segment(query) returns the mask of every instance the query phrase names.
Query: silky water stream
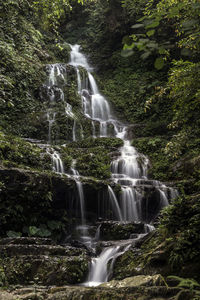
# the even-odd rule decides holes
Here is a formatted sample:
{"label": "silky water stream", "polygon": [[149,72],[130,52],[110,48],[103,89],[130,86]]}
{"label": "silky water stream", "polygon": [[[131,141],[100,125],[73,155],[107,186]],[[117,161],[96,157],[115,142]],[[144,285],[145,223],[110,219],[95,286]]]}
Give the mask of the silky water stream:
{"label": "silky water stream", "polygon": [[[114,136],[122,139],[124,143],[120,150],[120,155],[111,162],[112,182],[121,186],[121,197],[117,198],[111,186],[108,186],[108,191],[109,199],[115,218],[120,222],[141,222],[143,219],[143,215],[141,203],[143,196],[144,189],[148,186],[153,187],[156,191],[159,198],[159,210],[168,205],[168,200],[172,197],[177,196],[177,192],[171,188],[168,188],[163,184],[158,181],[148,180],[147,175],[149,162],[147,158],[141,154],[131,145],[131,141],[127,137],[127,126],[116,120],[112,113],[108,102],[103,95],[100,94],[96,81],[91,73],[92,69],[89,64],[85,55],[81,54],[79,45],[71,45],[71,56],[70,65],[75,67],[77,75],[78,93],[80,94],[82,101],[83,112],[86,118],[91,120],[93,128],[93,137],[103,137]],[[136,238],[132,238],[128,244],[120,243],[116,246],[104,248],[99,256],[92,259],[89,272],[88,278],[84,285],[87,286],[96,286],[108,280],[113,268],[114,262],[118,256],[122,254],[129,249],[133,243],[155,228],[149,224],[152,221],[149,216],[147,225],[145,223],[146,233],[138,235]],[[87,77],[82,80],[80,74],[79,67],[83,67],[87,72]],[[97,133],[95,124],[98,124],[99,128]],[[112,133],[110,129],[112,126]]]}
{"label": "silky water stream", "polygon": [[[127,134],[128,127],[114,117],[111,107],[105,97],[100,93],[96,82],[92,74],[93,70],[89,64],[85,55],[81,53],[79,45],[70,45],[71,49],[71,56],[69,64],[74,67],[77,75],[77,79],[78,93],[81,98],[83,115],[92,123],[92,137],[117,137],[123,140],[124,143],[119,152],[111,164],[111,171],[112,175],[107,192],[107,198],[115,220],[122,224],[129,222],[141,222],[145,223],[145,232],[131,236],[129,240],[119,242],[110,247],[105,247],[98,257],[92,258],[89,269],[87,281],[82,285],[89,286],[96,286],[109,280],[112,273],[113,267],[116,259],[134,245],[136,241],[154,229],[151,223],[156,215],[147,214],[148,210],[144,214],[144,206],[148,206],[148,202],[144,205],[144,195],[148,189],[154,192],[156,196],[158,205],[157,212],[164,207],[168,205],[169,200],[177,196],[177,191],[167,187],[159,181],[148,179],[147,174],[149,162],[146,156],[140,153],[132,146]],[[48,141],[51,145],[52,135],[52,129],[56,116],[55,106],[57,101],[63,101],[66,115],[75,121],[72,131],[72,140],[76,142],[76,118],[73,112],[70,104],[65,101],[64,96],[63,87],[66,82],[66,67],[62,64],[48,65],[48,81],[46,85],[47,93],[49,100],[49,107],[47,111],[47,120],[49,125],[48,136]],[[73,161],[73,165],[66,175],[71,177],[75,180],[76,184],[80,207],[81,223],[76,228],[81,242],[94,253],[96,253],[96,246],[101,234],[101,225],[97,227],[96,235],[92,238],[89,232],[85,210],[85,200],[83,186],[81,181],[81,177],[75,167],[75,161]],[[53,170],[58,173],[62,174],[66,173],[59,153],[49,146],[47,152],[51,155],[52,159]],[[121,190],[120,195],[116,195],[112,187],[116,185],[121,185]],[[81,77],[80,71],[80,67],[85,69],[87,75]]]}

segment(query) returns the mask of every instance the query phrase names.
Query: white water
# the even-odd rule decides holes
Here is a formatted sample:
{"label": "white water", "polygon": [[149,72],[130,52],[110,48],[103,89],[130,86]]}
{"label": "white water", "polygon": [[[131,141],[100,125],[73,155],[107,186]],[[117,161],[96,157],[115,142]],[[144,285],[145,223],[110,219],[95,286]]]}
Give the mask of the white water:
{"label": "white water", "polygon": [[[71,55],[70,64],[76,68],[77,76],[78,92],[81,96],[83,112],[86,118],[91,119],[93,138],[98,136],[102,137],[115,136],[122,139],[124,143],[120,150],[120,155],[111,164],[112,180],[117,184],[121,184],[121,195],[119,200],[110,186],[108,188],[109,197],[114,215],[116,219],[122,222],[133,221],[141,221],[141,203],[143,196],[142,192],[138,192],[137,188],[140,184],[140,190],[142,190],[143,184],[152,185],[156,189],[160,199],[160,209],[168,204],[168,197],[165,186],[157,181],[149,181],[147,178],[147,174],[149,161],[145,156],[137,152],[137,150],[132,146],[130,141],[126,137],[128,128],[113,117],[111,111],[109,104],[104,96],[100,94],[96,81],[91,73],[92,69],[88,63],[87,59],[80,51],[80,45],[71,45]],[[119,246],[104,249],[99,257],[92,259],[88,280],[84,285],[91,286],[96,286],[108,280],[109,273],[108,268],[108,262],[112,260],[111,267],[114,263],[114,257],[121,254]],[[85,68],[87,72],[87,78],[81,80],[79,68],[80,66]],[[153,230],[153,226],[146,223],[146,232]],[[113,132],[110,134],[108,125],[113,126]],[[170,191],[170,198],[175,196],[176,192]],[[95,124],[99,124],[99,133],[97,133]],[[122,253],[127,250],[125,248]]]}
{"label": "white water", "polygon": [[64,166],[61,158],[59,153],[52,148],[47,148],[46,150],[47,152],[50,156],[52,160],[52,170],[57,173],[63,174],[65,172],[64,170]]}
{"label": "white water", "polygon": [[75,124],[75,120],[76,118],[73,112],[72,111],[72,106],[68,103],[65,100],[63,89],[66,84],[67,80],[67,75],[66,68],[64,64],[51,64],[47,66],[48,78],[45,86],[46,88],[46,97],[48,98],[43,100],[47,101],[47,99],[49,103],[49,107],[47,110],[47,121],[49,126],[48,133],[48,143],[51,144],[52,142],[52,129],[53,125],[56,121],[56,111],[57,103],[62,102],[63,106],[63,109],[65,113],[67,118],[75,119],[74,120],[74,125],[72,134],[73,140],[76,140]]}
{"label": "white water", "polygon": [[99,257],[95,258],[92,259],[91,263],[91,267],[88,278],[87,282],[84,285],[92,287],[93,286],[97,286],[103,282],[107,282],[109,273],[108,266],[108,262],[111,261],[118,252],[120,248],[119,246],[115,247],[111,247],[104,249],[101,253]]}
{"label": "white water", "polygon": [[116,217],[119,221],[123,221],[123,220],[120,208],[116,197],[112,188],[108,185],[109,199],[110,199],[113,210],[114,213]]}
{"label": "white water", "polygon": [[[98,122],[100,124],[99,129],[99,136],[104,137],[102,136],[107,136],[107,127],[110,122],[112,125],[112,117],[109,104],[105,98],[99,92],[98,87],[94,78],[90,71],[92,70],[88,63],[86,57],[79,51],[81,46],[77,45],[70,45],[72,50],[71,53],[70,65],[72,65],[76,68],[77,76],[78,91],[81,96],[82,102],[83,112],[87,118],[89,118],[94,121]],[[85,68],[87,71],[88,82],[81,81],[80,73],[78,68],[81,66]],[[95,133],[92,134],[95,136]],[[89,90],[88,88],[89,85]]]}

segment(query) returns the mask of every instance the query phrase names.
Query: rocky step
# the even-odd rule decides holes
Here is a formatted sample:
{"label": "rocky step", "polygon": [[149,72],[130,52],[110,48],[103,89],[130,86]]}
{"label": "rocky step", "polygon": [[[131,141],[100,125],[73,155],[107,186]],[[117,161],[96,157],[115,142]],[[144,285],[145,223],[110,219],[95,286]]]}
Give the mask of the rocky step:
{"label": "rocky step", "polygon": [[0,245],[16,244],[19,245],[34,245],[32,244],[39,245],[52,245],[55,243],[51,240],[53,239],[46,238],[30,237],[18,237],[14,238],[10,237],[11,238],[4,238],[0,239]]}
{"label": "rocky step", "polygon": [[138,234],[145,233],[146,232],[146,228],[144,223],[139,223],[129,222],[123,223],[116,221],[106,221],[98,223],[100,226],[100,239],[105,241],[116,240],[125,240],[130,238],[132,236],[130,235],[137,237],[136,235]]}
{"label": "rocky step", "polygon": [[83,254],[78,256],[54,256],[40,255],[30,256],[32,255],[25,256],[21,256],[11,257],[4,258],[1,268],[2,273],[5,277],[4,281],[4,285],[22,284],[23,285],[28,284],[51,285],[57,285],[57,286],[69,284],[75,284],[80,283],[84,281],[87,275],[88,269],[88,257]]}
{"label": "rocky step", "polygon": [[119,246],[122,247],[122,248],[130,245],[130,247],[137,247],[137,245],[141,245],[141,243],[145,240],[146,236],[147,235],[137,235],[137,237],[125,240],[117,240],[103,241],[99,242],[98,246],[103,248],[110,247],[115,247]]}
{"label": "rocky step", "polygon": [[4,290],[0,291],[0,299],[19,300],[37,299],[44,300],[80,300],[78,299],[87,300],[97,300],[101,299],[120,300],[125,299],[134,300],[138,299],[145,300],[153,300],[157,299],[162,300],[187,299],[192,299],[192,294],[190,290],[173,287],[168,287],[165,282],[161,275],[146,276],[135,276],[125,279],[121,281],[110,282],[103,284],[99,287],[93,288],[89,288],[81,286],[67,286],[55,287],[39,286],[35,285],[35,286],[13,288],[12,291],[6,291]]}
{"label": "rocky step", "polygon": [[56,255],[61,256],[78,256],[82,254],[83,252],[84,251],[80,248],[75,248],[70,246],[50,245],[41,245],[31,244],[33,245],[27,244],[9,244],[5,245],[0,245],[0,255],[3,256],[10,256],[31,255],[45,255],[52,256]]}

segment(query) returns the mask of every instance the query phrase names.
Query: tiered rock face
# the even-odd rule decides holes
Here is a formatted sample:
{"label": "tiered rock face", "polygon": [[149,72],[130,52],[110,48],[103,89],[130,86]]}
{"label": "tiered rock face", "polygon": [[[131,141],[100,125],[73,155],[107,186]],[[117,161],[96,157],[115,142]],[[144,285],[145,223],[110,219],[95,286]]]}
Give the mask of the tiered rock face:
{"label": "tiered rock face", "polygon": [[57,245],[53,243],[51,239],[43,238],[34,238],[28,237],[26,238],[6,238],[0,240],[0,244],[1,266],[3,267],[1,275],[1,280],[6,284],[21,284],[25,285],[29,284],[52,285],[61,285],[77,283],[83,281],[87,273],[88,267],[88,254],[86,250],[77,248],[70,246]]}
{"label": "tiered rock face", "polygon": [[[11,292],[0,291],[0,299],[3,300],[59,300],[77,300],[81,299],[86,300],[97,300],[101,299],[110,300],[121,300],[125,299],[130,300],[152,300],[156,299],[163,300],[168,300],[181,299],[188,300],[192,299],[192,295],[189,290],[184,290],[184,291],[179,288],[171,288],[167,287],[163,279],[160,275],[155,275],[153,276],[137,276],[128,278],[122,281],[110,282],[111,288],[108,283],[107,283],[100,287],[96,288],[87,288],[79,286],[48,287],[34,285],[36,287],[19,287],[13,288]],[[113,286],[115,287],[113,290]]]}

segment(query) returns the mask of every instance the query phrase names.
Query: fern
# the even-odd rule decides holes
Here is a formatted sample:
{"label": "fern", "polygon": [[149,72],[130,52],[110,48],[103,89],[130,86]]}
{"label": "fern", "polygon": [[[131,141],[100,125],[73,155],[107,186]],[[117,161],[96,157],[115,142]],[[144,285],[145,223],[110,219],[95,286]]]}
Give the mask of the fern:
{"label": "fern", "polygon": [[200,285],[196,280],[188,278],[183,278],[176,276],[168,276],[169,279],[174,279],[180,282],[178,284],[177,286],[179,287],[186,288],[192,290],[195,288],[200,288]]}

